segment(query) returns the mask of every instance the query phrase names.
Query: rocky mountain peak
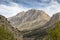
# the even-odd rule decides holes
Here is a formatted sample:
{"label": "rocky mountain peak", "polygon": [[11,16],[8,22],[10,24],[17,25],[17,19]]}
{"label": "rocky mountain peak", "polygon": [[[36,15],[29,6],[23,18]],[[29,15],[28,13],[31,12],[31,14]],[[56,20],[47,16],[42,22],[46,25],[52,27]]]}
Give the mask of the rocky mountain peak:
{"label": "rocky mountain peak", "polygon": [[43,25],[48,21],[50,20],[50,16],[43,11],[41,10],[31,9],[25,12],[21,12],[17,14],[17,15],[10,18],[9,19],[12,25],[13,26],[21,30],[28,30],[32,29],[37,28],[38,25],[39,27]]}
{"label": "rocky mountain peak", "polygon": [[59,22],[60,18],[60,12],[59,12],[55,14],[56,20],[58,20]]}
{"label": "rocky mountain peak", "polygon": [[20,12],[15,16],[20,16],[24,14],[24,11]]}
{"label": "rocky mountain peak", "polygon": [[31,9],[25,12],[27,13],[31,13],[29,14],[34,13],[39,13],[40,15],[43,14],[47,14],[42,10]]}
{"label": "rocky mountain peak", "polygon": [[59,12],[55,14],[51,17],[50,22],[51,24],[56,22],[59,21],[60,21],[60,12]]}

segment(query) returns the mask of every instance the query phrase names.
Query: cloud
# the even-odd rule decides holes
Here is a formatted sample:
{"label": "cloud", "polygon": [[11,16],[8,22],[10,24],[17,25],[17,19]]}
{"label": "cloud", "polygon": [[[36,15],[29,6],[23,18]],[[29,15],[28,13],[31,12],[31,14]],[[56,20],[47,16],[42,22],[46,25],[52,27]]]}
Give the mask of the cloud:
{"label": "cloud", "polygon": [[11,1],[9,0],[0,0],[0,4],[9,5],[11,5]]}
{"label": "cloud", "polygon": [[24,7],[15,3],[11,3],[14,5],[9,6],[3,5],[5,4],[0,5],[0,14],[1,14],[7,17],[10,17],[17,14],[17,13],[27,9],[24,8]]}
{"label": "cloud", "polygon": [[60,5],[57,1],[54,0],[50,2],[52,3],[47,7],[41,9],[43,10],[51,16],[56,13],[59,12],[60,12]]}
{"label": "cloud", "polygon": [[48,6],[50,4],[51,0],[0,0],[0,4],[3,4],[9,6],[13,4],[11,2],[21,5],[24,7],[29,8],[33,8],[44,7]]}
{"label": "cloud", "polygon": [[0,14],[1,14],[7,17],[10,17],[17,14],[19,12],[23,11],[24,10],[25,11],[31,8],[36,8],[41,4],[38,4],[37,0],[33,1],[35,0],[29,0],[31,1],[27,0],[0,0]]}
{"label": "cloud", "polygon": [[59,4],[60,2],[60,0],[54,0],[57,1]]}
{"label": "cloud", "polygon": [[48,6],[51,0],[11,0],[14,2],[18,4],[20,4],[24,6],[24,7],[28,7],[31,8],[31,7],[35,8],[39,6],[39,7],[43,7]]}
{"label": "cloud", "polygon": [[0,14],[1,14],[7,17],[10,17],[17,14],[18,12],[25,11],[32,8],[43,10],[51,16],[55,13],[60,12],[60,0],[0,0]]}

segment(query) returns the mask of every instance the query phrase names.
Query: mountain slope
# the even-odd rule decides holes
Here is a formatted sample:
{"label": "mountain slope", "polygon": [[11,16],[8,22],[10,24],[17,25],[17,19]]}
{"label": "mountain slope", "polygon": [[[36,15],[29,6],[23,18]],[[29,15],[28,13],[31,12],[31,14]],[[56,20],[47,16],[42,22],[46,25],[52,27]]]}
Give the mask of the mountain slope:
{"label": "mountain slope", "polygon": [[[6,19],[8,18],[3,17],[5,16],[0,15],[0,40],[22,40],[21,32],[10,25],[10,22]],[[18,36],[19,35],[21,36]]]}
{"label": "mountain slope", "polygon": [[[38,28],[43,25],[48,22],[50,18],[44,11],[40,10],[30,9],[32,10],[29,10],[25,12],[21,12],[17,14],[17,15],[10,18],[9,19],[10,23],[11,21],[12,26],[13,26],[19,29],[20,30],[31,30],[37,28]],[[37,27],[38,25],[39,27]]]}
{"label": "mountain slope", "polygon": [[24,34],[23,36],[25,40],[28,40],[26,39],[31,40],[60,40],[60,13],[58,13],[54,14],[51,18],[50,21],[49,21],[44,25],[41,27],[37,29],[31,30],[25,33]]}
{"label": "mountain slope", "polygon": [[[60,21],[58,21],[54,24],[55,28],[53,29],[48,31],[48,35],[46,36],[48,36],[47,40],[49,39],[50,40],[60,40]],[[53,26],[52,25],[52,27],[53,27]]]}
{"label": "mountain slope", "polygon": [[15,40],[15,39],[13,35],[13,33],[9,32],[10,28],[8,29],[7,25],[8,26],[10,27],[12,25],[8,24],[7,19],[3,16],[0,15],[0,40]]}

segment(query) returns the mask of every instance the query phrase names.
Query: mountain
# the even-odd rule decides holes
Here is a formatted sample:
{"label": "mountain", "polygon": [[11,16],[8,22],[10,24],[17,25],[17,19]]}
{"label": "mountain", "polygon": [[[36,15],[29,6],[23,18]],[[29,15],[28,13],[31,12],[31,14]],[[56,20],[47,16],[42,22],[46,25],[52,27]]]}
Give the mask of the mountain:
{"label": "mountain", "polygon": [[60,40],[60,12],[59,12],[55,14],[51,17],[50,21],[49,21],[44,25],[41,27],[37,29],[32,30],[28,32],[24,33],[23,38],[24,36],[24,40],[28,40],[26,39],[31,40]]}
{"label": "mountain", "polygon": [[[5,16],[0,15],[0,40],[60,40],[60,12],[59,12],[55,14],[50,18],[45,12],[41,10],[40,10],[33,9],[29,10],[25,12],[24,11],[19,13],[16,15],[10,18],[9,17],[7,21],[7,18],[3,17]],[[10,22],[11,22],[11,23],[10,24]]]}
{"label": "mountain", "polygon": [[[19,13],[16,15],[8,19],[11,23],[11,25],[15,27],[16,28],[17,28],[22,31],[23,30],[30,30],[35,29],[40,27],[46,23],[50,20],[49,14],[48,16],[44,11],[41,10],[31,9],[25,12],[24,11]],[[39,27],[37,27],[38,25]]]}
{"label": "mountain", "polygon": [[25,12],[24,11],[19,13],[16,15],[8,19],[10,21],[12,26],[14,26],[14,28],[16,28],[20,30],[21,31],[22,31],[23,40],[60,40],[59,36],[60,38],[60,12],[59,12],[55,14],[50,18],[45,12],[41,10],[32,9],[30,10],[29,10]]}
{"label": "mountain", "polygon": [[29,32],[24,32],[24,36],[23,34],[24,40],[60,40],[60,12],[59,12],[55,14],[51,17],[51,18],[46,24],[39,28],[33,30],[27,31]]}
{"label": "mountain", "polygon": [[[22,40],[21,32],[17,29],[16,29],[13,27],[12,27],[10,23],[7,19],[8,18],[3,17],[5,16],[0,15],[0,40]],[[20,35],[20,36],[19,37],[19,35]]]}

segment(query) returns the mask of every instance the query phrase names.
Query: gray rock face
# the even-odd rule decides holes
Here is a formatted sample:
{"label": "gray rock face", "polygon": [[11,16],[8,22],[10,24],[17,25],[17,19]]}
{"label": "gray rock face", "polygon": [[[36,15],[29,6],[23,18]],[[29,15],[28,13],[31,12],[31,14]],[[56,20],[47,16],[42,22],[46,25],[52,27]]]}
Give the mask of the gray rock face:
{"label": "gray rock face", "polygon": [[[25,12],[21,12],[17,14],[17,15],[10,18],[9,19],[10,23],[11,21],[12,26],[16,27],[17,28],[22,31],[23,30],[31,30],[37,28],[38,28],[46,23],[47,22],[48,22],[50,18],[44,11],[40,10],[30,9],[32,10],[29,10]],[[38,25],[39,27],[37,27]]]}

